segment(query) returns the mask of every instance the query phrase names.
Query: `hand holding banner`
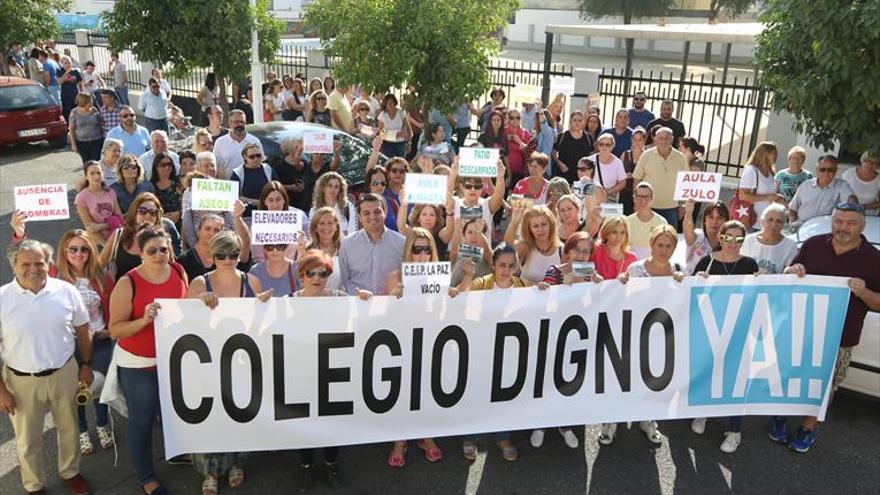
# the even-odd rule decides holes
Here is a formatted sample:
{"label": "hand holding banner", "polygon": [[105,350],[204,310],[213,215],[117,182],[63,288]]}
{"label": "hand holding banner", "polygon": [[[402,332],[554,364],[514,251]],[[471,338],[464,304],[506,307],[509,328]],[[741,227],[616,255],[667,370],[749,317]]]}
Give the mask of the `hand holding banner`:
{"label": "hand holding banner", "polygon": [[674,196],[673,200],[682,201],[690,199],[699,202],[708,202],[713,203],[719,200],[722,181],[722,174],[717,173],[686,171],[678,172]]}
{"label": "hand holding banner", "polygon": [[199,211],[233,211],[236,202],[239,196],[239,183],[235,181],[196,178],[192,180],[192,209]]}
{"label": "hand holding banner", "polygon": [[445,204],[447,184],[448,177],[444,175],[421,174],[407,173],[406,176],[404,189],[406,200],[409,204],[432,204],[441,205]]}
{"label": "hand holding banner", "polygon": [[462,147],[459,151],[459,175],[463,177],[495,177],[497,174],[497,165],[500,150],[496,148],[488,148]]}
{"label": "hand holding banner", "polygon": [[66,184],[51,184],[44,185],[18,186],[14,188],[14,195],[15,209],[24,213],[29,221],[43,221],[68,219],[70,218]]}

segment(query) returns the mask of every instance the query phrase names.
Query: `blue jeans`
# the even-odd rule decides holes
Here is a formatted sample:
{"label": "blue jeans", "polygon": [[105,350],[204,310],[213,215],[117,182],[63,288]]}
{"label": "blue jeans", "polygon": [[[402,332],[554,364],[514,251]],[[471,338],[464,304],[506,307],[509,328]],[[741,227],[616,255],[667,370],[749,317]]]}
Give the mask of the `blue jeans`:
{"label": "blue jeans", "polygon": [[[99,339],[93,339],[92,346],[92,368],[94,372],[100,373],[106,375],[112,356],[113,349],[115,345],[115,341],[109,338],[103,338]],[[99,397],[94,397],[94,403],[96,414],[96,426],[106,426],[108,423],[108,413],[109,409],[108,405],[99,403]],[[85,406],[78,406],[77,409],[79,428],[80,433],[88,432],[88,426]],[[77,362],[81,361],[77,350],[76,355]]]}
{"label": "blue jeans", "polygon": [[153,463],[152,438],[152,432],[153,422],[159,411],[159,397],[157,373],[155,369],[147,369],[125,368],[119,367],[118,371],[119,381],[126,401],[129,414],[127,426],[128,448],[136,473],[138,483],[142,485],[156,480]]}
{"label": "blue jeans", "polygon": [[[59,85],[51,85],[47,88],[54,99],[59,106],[62,105],[61,94],[61,89]],[[67,116],[64,117],[67,118]]]}
{"label": "blue jeans", "polygon": [[674,228],[678,231],[679,229],[679,225],[678,206],[673,208],[666,208],[662,209],[658,208],[653,208],[653,211],[666,219],[668,224]]}
{"label": "blue jeans", "polygon": [[118,102],[123,105],[130,105],[130,102],[128,92],[128,86],[122,87],[114,87],[116,93]]}
{"label": "blue jeans", "polygon": [[169,128],[168,119],[154,119],[145,117],[145,128],[151,133],[156,130],[161,130],[166,132],[166,134],[169,133]]}
{"label": "blue jeans", "polygon": [[737,433],[741,431],[742,420],[742,416],[730,416],[729,419],[729,431]]}

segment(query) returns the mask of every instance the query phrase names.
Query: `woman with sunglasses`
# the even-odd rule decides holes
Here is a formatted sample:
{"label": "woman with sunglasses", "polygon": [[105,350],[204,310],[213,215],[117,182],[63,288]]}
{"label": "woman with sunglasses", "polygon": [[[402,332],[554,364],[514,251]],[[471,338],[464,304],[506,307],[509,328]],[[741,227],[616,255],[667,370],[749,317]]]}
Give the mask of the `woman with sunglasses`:
{"label": "woman with sunglasses", "polygon": [[[113,351],[114,342],[110,337],[107,327],[109,320],[109,302],[113,287],[113,280],[100,266],[97,249],[84,230],[77,229],[66,232],[61,238],[58,245],[55,273],[51,274],[74,285],[81,294],[89,315],[89,326],[92,338],[91,366],[94,372],[106,375]],[[99,397],[94,397],[97,436],[102,448],[107,449],[113,447],[114,442],[108,423],[108,405],[99,403]],[[80,404],[77,408],[80,437],[80,450],[83,455],[89,455],[95,451],[90,437],[85,406]]]}
{"label": "woman with sunglasses", "polygon": [[276,172],[269,165],[263,162],[263,154],[258,144],[249,143],[244,145],[242,152],[244,164],[235,169],[230,176],[230,180],[239,182],[239,200],[246,205],[244,217],[249,218],[252,212],[258,204],[261,192],[267,183],[278,180]]}
{"label": "woman with sunglasses", "polygon": [[742,254],[756,260],[762,274],[781,274],[786,266],[790,264],[799,250],[794,240],[786,237],[781,232],[787,221],[787,209],[782,205],[775,202],[764,209],[761,218],[762,229],[758,232],[747,235],[742,246]]}
{"label": "woman with sunglasses", "polygon": [[515,184],[512,190],[512,194],[522,195],[535,201],[535,204],[545,204],[549,182],[545,177],[545,172],[549,163],[549,157],[542,153],[536,152],[531,155],[527,161],[528,176],[518,180]]}
{"label": "woman with sunglasses", "polygon": [[164,214],[162,215],[176,224],[179,223],[181,216],[181,194],[179,191],[179,179],[171,155],[166,152],[156,153],[153,163],[150,181],[153,187],[155,195],[159,198]]}
{"label": "woman with sunglasses", "polygon": [[[494,237],[494,216],[504,204],[506,166],[500,158],[496,165],[496,175],[494,187],[489,197],[482,197],[484,189],[484,178],[478,177],[460,177],[459,172],[459,165],[457,157],[453,164],[450,176],[447,182],[447,204],[452,204],[454,208],[446,212],[447,216],[452,216],[458,219],[474,218],[475,214],[482,219],[490,240]],[[458,195],[454,194],[458,186]]]}
{"label": "woman with sunglasses", "polygon": [[[434,235],[426,229],[419,227],[413,227],[408,231],[403,253],[403,263],[425,263],[439,261],[437,247],[434,241]],[[388,458],[388,466],[393,467],[404,467],[406,462],[407,441],[395,441]],[[435,442],[433,438],[423,438],[418,441],[418,447],[424,451],[426,460],[433,463],[442,460],[442,452]],[[395,287],[388,293],[399,298],[403,295],[403,286],[401,280],[401,270],[395,270],[389,277],[389,284]]]}
{"label": "woman with sunglasses", "polygon": [[162,216],[161,204],[156,196],[151,193],[143,193],[134,200],[129,211],[125,216],[122,227],[115,230],[103,247],[100,260],[102,267],[109,267],[117,280],[130,270],[137,267],[141,261],[141,254],[135,239],[137,232],[145,225],[152,225],[165,231],[173,248],[172,257],[180,256],[180,235],[172,222]]}
{"label": "woman with sunglasses", "polygon": [[720,227],[727,221],[731,219],[727,206],[722,202],[706,205],[703,215],[702,224],[702,229],[695,229],[692,214],[695,204],[693,200],[688,200],[685,204],[685,213],[682,223],[686,245],[686,274],[694,274],[697,263],[711,253],[720,249],[720,241],[719,237]]}
{"label": "woman with sunglasses", "polygon": [[[213,258],[210,254],[211,241],[215,235],[225,230],[225,220],[215,213],[207,213],[200,217],[196,230],[196,243],[185,253],[178,260],[186,271],[188,278],[192,280],[216,268]],[[244,208],[242,204],[238,202],[233,213],[236,219],[236,227],[235,232],[242,241],[241,257],[244,261],[238,265],[239,270],[246,271],[250,257],[250,235],[249,230],[241,217]]]}
{"label": "woman with sunglasses", "polygon": [[388,174],[385,168],[381,165],[377,165],[366,172],[365,178],[365,182],[368,188],[368,192],[383,196],[388,183]]}
{"label": "woman with sunglasses", "polygon": [[102,168],[97,161],[87,161],[83,166],[85,183],[76,196],[74,202],[83,225],[94,243],[103,245],[111,234],[114,229],[118,227],[122,219],[122,212],[118,204],[115,191],[111,188],[106,186],[103,181]]}
{"label": "woman with sunglasses", "polygon": [[340,275],[338,254],[341,246],[342,236],[338,217],[334,209],[330,207],[323,207],[313,212],[309,226],[309,241],[306,245],[304,250],[297,255],[301,261],[306,251],[319,251],[331,259],[333,269],[326,286],[334,290],[343,288]]}
{"label": "woman with sunglasses", "polygon": [[[504,290],[514,288],[528,287],[532,285],[528,280],[515,276],[520,269],[519,260],[516,248],[509,244],[502,244],[495,248],[492,254],[492,273],[483,277],[473,278],[473,274],[466,274],[462,284],[466,286],[466,291],[497,290]],[[511,432],[495,432],[496,444],[505,460],[512,462],[517,460],[519,452],[511,440]],[[463,457],[468,460],[475,461],[478,451],[477,444],[478,436],[466,436],[462,448]],[[542,280],[536,285],[541,290],[545,290],[549,285]]]}
{"label": "woman with sunglasses", "polygon": [[631,148],[625,151],[620,157],[627,178],[625,187],[619,192],[619,202],[624,206],[624,215],[631,215],[634,211],[634,183],[632,175],[638,161],[641,157],[645,150],[646,132],[640,125],[632,130],[631,143]]}
{"label": "woman with sunglasses", "polygon": [[618,193],[625,187],[627,176],[622,163],[620,159],[611,152],[615,145],[615,138],[610,134],[601,134],[594,143],[598,152],[589,158],[598,165],[598,176],[599,180],[597,184],[603,188],[608,201],[615,203],[618,201]]}
{"label": "woman with sunglasses", "polygon": [[131,206],[136,197],[145,192],[154,193],[152,183],[144,181],[144,170],[137,157],[133,155],[123,155],[117,162],[116,173],[119,181],[114,183],[110,186],[116,192],[118,204],[122,213],[126,214]]}
{"label": "woman with sunglasses", "polygon": [[357,231],[358,227],[354,203],[349,197],[346,180],[337,172],[327,172],[318,178],[313,194],[311,211],[316,211],[321,208],[326,207],[334,208],[339,222],[343,237]]}
{"label": "woman with sunglasses", "polygon": [[569,118],[569,129],[560,135],[554,146],[554,160],[553,175],[563,177],[571,183],[577,181],[577,166],[580,159],[589,155],[593,152],[593,142],[583,129],[584,121],[584,116],[582,112],[577,110],[572,112]]}
{"label": "woman with sunglasses", "polygon": [[431,233],[437,252],[440,261],[447,261],[448,251],[448,244],[452,237],[452,226],[445,222],[445,209],[438,205],[426,204],[416,204],[410,210],[407,202],[405,193],[402,192],[400,210],[410,212],[408,216],[397,215],[397,231],[407,237],[414,228],[421,228]]}
{"label": "woman with sunglasses", "polygon": [[327,107],[327,94],[321,90],[317,90],[311,94],[309,101],[309,107],[305,118],[306,122],[318,124],[326,126],[331,126],[331,118],[329,109]]}
{"label": "woman with sunglasses", "polygon": [[[627,269],[617,277],[618,281],[625,284],[633,277],[671,277],[677,282],[681,282],[684,278],[684,267],[671,261],[678,241],[676,229],[664,223],[653,228],[649,237],[650,255],[646,258],[632,263]],[[665,437],[659,430],[657,422],[652,420],[639,421],[639,427],[649,441],[655,444],[661,444]],[[601,445],[610,445],[613,441],[617,431],[618,423],[603,423],[598,440]]]}
{"label": "woman with sunglasses", "polygon": [[[289,211],[297,214],[301,220],[302,229],[301,238],[305,237],[304,232],[308,232],[309,224],[309,219],[305,212],[297,208],[290,206],[287,194],[283,185],[277,181],[273,181],[265,185],[260,195],[259,203],[256,209],[263,211]],[[264,245],[251,245],[251,256],[253,262],[263,261],[267,259],[264,247]],[[296,243],[285,244],[285,248],[282,251],[285,257],[295,259],[297,254],[298,248]]]}
{"label": "woman with sunglasses", "polygon": [[362,100],[358,100],[352,107],[352,112],[353,116],[350,131],[351,134],[360,139],[366,144],[370,144],[377,131],[377,123],[370,115],[370,107],[368,101]]}
{"label": "woman with sunglasses", "polygon": [[[750,275],[759,273],[759,266],[753,258],[743,255],[741,251],[747,231],[745,225],[736,220],[728,220],[721,225],[719,232],[720,250],[711,253],[701,259],[695,267],[695,274],[705,278],[711,275]],[[721,452],[734,453],[741,443],[741,432],[742,416],[730,416],[728,430],[724,432],[724,439],[720,447]],[[697,418],[692,421],[691,428],[695,434],[702,435],[705,431],[707,418]]]}
{"label": "woman with sunglasses", "polygon": [[[234,232],[224,231],[212,237],[208,253],[215,265],[215,269],[193,279],[189,286],[186,297],[190,299],[199,299],[212,310],[218,306],[220,298],[256,298],[265,303],[272,295],[272,289],[264,291],[259,279],[253,274],[245,273],[237,269],[242,251],[242,242]],[[204,478],[202,485],[202,495],[216,495],[218,491],[218,477],[228,473],[228,483],[231,489],[240,486],[244,480],[244,471],[242,467],[243,454],[231,452],[219,454],[192,454],[193,466]]]}
{"label": "woman with sunglasses", "polygon": [[594,251],[592,260],[595,264],[595,269],[604,279],[612,279],[625,272],[631,264],[637,261],[637,257],[629,248],[629,232],[624,216],[613,216],[604,220],[600,230],[601,243],[597,245]]}
{"label": "woman with sunglasses", "polygon": [[531,138],[529,131],[521,127],[522,114],[517,110],[513,109],[507,112],[507,125],[504,131],[508,143],[507,147],[508,151],[507,159],[511,177],[511,183],[515,184],[520,180],[529,175],[526,165],[531,162],[526,162],[524,153]]}
{"label": "woman with sunglasses", "polygon": [[408,120],[401,109],[398,107],[399,103],[395,95],[389,93],[382,98],[381,107],[382,110],[378,117],[377,122],[380,133],[383,137],[381,152],[389,158],[398,157],[404,157],[406,153],[406,145],[409,141],[412,133]]}
{"label": "woman with sunglasses", "polygon": [[119,279],[111,295],[109,328],[111,337],[117,340],[113,358],[116,368],[111,367],[104,388],[113,388],[117,378],[126,402],[128,412],[127,431],[127,444],[138,482],[143,492],[148,495],[165,495],[169,492],[157,481],[153,464],[153,424],[159,411],[159,387],[156,366],[156,348],[153,322],[160,308],[155,299],[181,299],[187,296],[187,278],[182,268],[171,260],[173,254],[168,236],[161,228],[149,225],[137,232],[135,247],[140,254],[141,263]]}
{"label": "woman with sunglasses", "polygon": [[[533,284],[543,281],[545,274],[550,267],[561,262],[562,243],[558,237],[556,219],[550,210],[544,205],[536,205],[527,209],[520,207],[514,207],[513,212],[504,239],[507,244],[515,246],[519,260],[523,260],[521,277]],[[516,240],[516,232],[519,231],[520,240]]]}

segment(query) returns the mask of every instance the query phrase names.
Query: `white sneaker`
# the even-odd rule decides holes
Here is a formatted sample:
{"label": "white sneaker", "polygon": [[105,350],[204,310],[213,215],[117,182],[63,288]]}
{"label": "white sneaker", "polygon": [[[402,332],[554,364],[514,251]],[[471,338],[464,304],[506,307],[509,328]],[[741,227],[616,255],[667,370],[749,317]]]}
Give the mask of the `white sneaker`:
{"label": "white sneaker", "polygon": [[691,427],[692,432],[698,435],[701,435],[705,433],[707,418],[696,418],[692,420]]}
{"label": "white sneaker", "polygon": [[94,447],[91,441],[90,436],[88,432],[82,432],[79,436],[79,440],[81,452],[84,455],[91,455],[94,451]]}
{"label": "white sneaker", "polygon": [[104,449],[109,449],[114,446],[114,442],[113,437],[109,427],[105,426],[99,426],[96,428],[98,437],[100,445]]}
{"label": "white sneaker", "polygon": [[610,445],[613,441],[617,428],[617,423],[604,423],[601,428],[601,432],[598,438],[599,443],[603,445]]}
{"label": "white sneaker", "polygon": [[543,445],[544,437],[544,429],[537,429],[532,431],[530,438],[530,443],[533,448],[539,448]]}
{"label": "white sneaker", "polygon": [[569,428],[559,428],[559,433],[563,436],[565,443],[568,447],[574,449],[579,447],[579,441],[577,435]]}
{"label": "white sneaker", "polygon": [[661,444],[665,438],[659,431],[656,421],[641,421],[639,424],[640,429],[644,432],[649,441],[656,444]]}
{"label": "white sneaker", "polygon": [[729,432],[725,432],[725,437],[720,447],[720,451],[727,453],[734,453],[738,448],[741,442],[741,432]]}

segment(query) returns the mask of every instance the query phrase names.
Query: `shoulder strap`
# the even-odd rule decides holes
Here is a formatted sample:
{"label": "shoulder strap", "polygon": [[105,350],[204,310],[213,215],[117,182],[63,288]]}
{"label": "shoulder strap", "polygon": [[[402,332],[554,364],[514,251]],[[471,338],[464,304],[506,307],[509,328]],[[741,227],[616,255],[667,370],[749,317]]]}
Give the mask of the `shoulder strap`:
{"label": "shoulder strap", "polygon": [[245,273],[241,273],[240,280],[240,297],[245,297],[246,295],[246,284],[248,283],[247,279],[247,275]]}
{"label": "shoulder strap", "polygon": [[213,291],[212,286],[210,280],[210,273],[212,272],[208,272],[204,274],[204,275],[206,290],[206,291],[211,292]]}
{"label": "shoulder strap", "polygon": [[295,278],[293,274],[293,263],[291,262],[288,266],[288,272],[287,270],[288,279],[291,291],[291,294],[296,292],[297,291],[295,282]]}
{"label": "shoulder strap", "polygon": [[598,154],[595,157],[594,163],[596,172],[600,183],[603,188],[603,190],[606,186],[604,182],[604,180],[602,176],[601,166]]}
{"label": "shoulder strap", "polygon": [[706,272],[707,274],[711,274],[711,269],[713,265],[714,261],[714,258],[710,253],[709,258],[710,256],[710,261],[708,265],[707,264]]}

